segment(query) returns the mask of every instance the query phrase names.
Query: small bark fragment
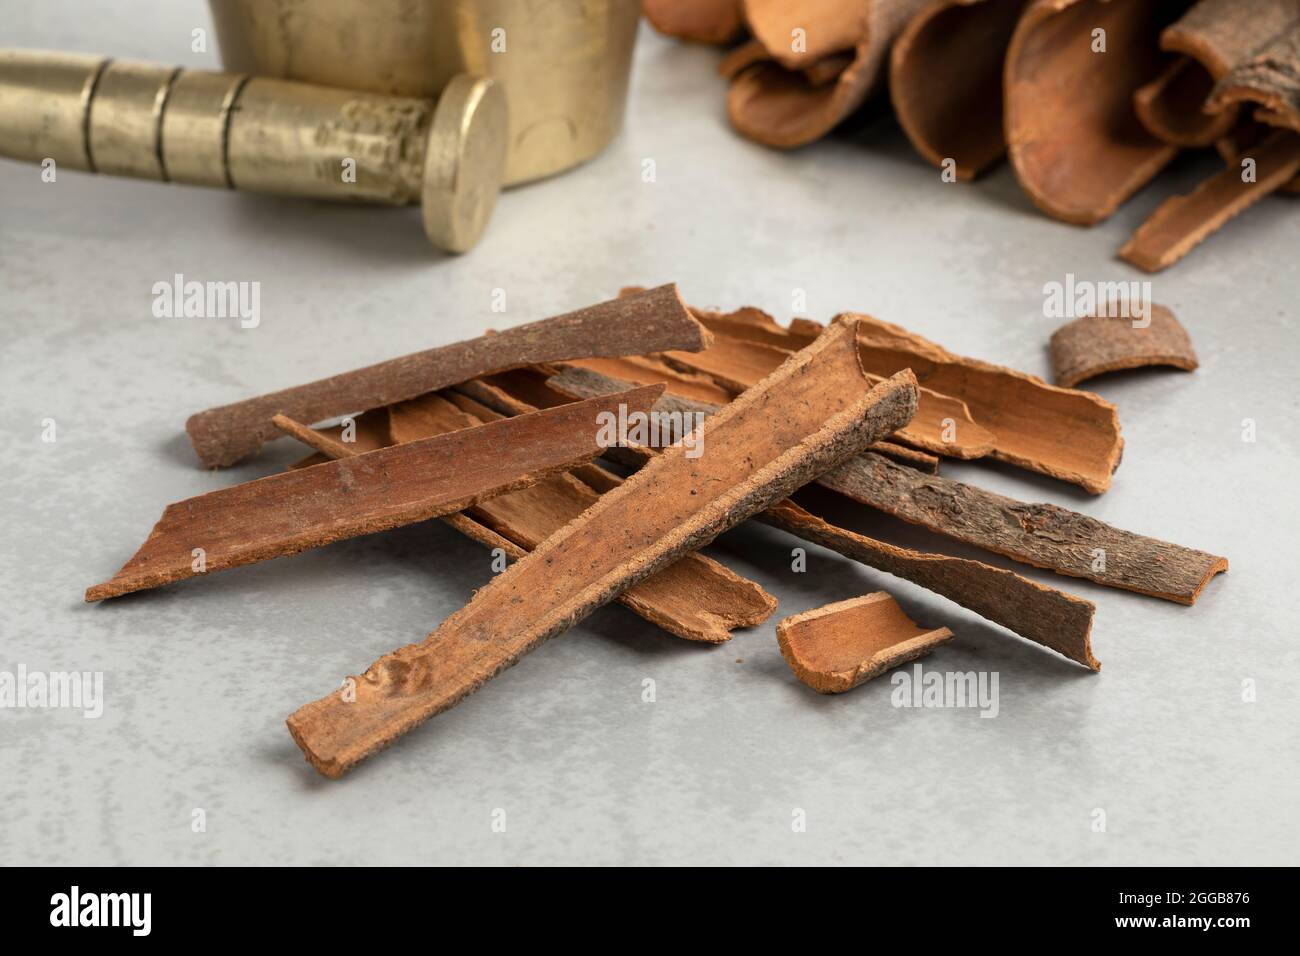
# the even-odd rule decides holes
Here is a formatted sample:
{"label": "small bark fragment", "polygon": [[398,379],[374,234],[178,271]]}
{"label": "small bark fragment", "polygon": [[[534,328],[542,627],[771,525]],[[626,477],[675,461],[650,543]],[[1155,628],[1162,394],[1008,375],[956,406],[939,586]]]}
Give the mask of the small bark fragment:
{"label": "small bark fragment", "polygon": [[1037,567],[1187,605],[1193,604],[1213,576],[1228,569],[1228,559],[1111,527],[1095,519],[1048,503],[1026,503],[940,476],[926,476],[870,452],[821,477],[818,483],[847,497],[933,531]]}
{"label": "small bark fragment", "polygon": [[781,653],[793,672],[802,683],[823,694],[843,693],[893,668],[927,655],[935,648],[954,637],[949,628],[925,629],[912,622],[889,593],[876,592],[861,597],[839,602],[788,617],[778,623],[776,631]]}
{"label": "small bark fragment", "polygon": [[687,41],[718,45],[728,43],[743,31],[742,0],[641,0],[646,18],[656,30],[668,36]]}
{"label": "small bark fragment", "polygon": [[858,321],[861,357],[868,372],[885,375],[906,367],[912,368],[922,385],[966,404],[975,421],[991,430],[994,441],[990,456],[1018,466],[1078,485],[1097,495],[1107,490],[1123,450],[1116,406],[1091,393],[1056,387],[1026,373],[950,353],[934,343],[899,326],[849,312],[835,321]]}
{"label": "small bark fragment", "polygon": [[168,505],[144,544],[110,581],[89,588],[84,598],[90,602],[163,585],[178,580],[300,552],[346,538],[382,531],[460,510],[487,497],[517,489],[590,460],[604,450],[598,442],[600,413],[616,413],[620,403],[647,413],[663,389],[655,385],[624,394],[566,406],[410,444],[395,446],[299,470],[291,470]]}
{"label": "small bark fragment", "polygon": [[186,427],[199,458],[206,467],[225,467],[256,453],[265,442],[281,435],[271,420],[277,412],[307,424],[391,404],[496,371],[526,365],[594,355],[620,355],[659,350],[700,348],[707,344],[709,333],[690,317],[673,284],[552,318],[464,342],[408,355],[304,385],[191,415]]}
{"label": "small bark fragment", "polygon": [[897,117],[915,149],[929,162],[941,169],[946,159],[953,161],[956,180],[969,182],[999,161],[1005,154],[1002,81],[1006,50],[1027,0],[936,0],[912,17],[891,50],[890,94]]}
{"label": "small bark fragment", "polygon": [[1280,129],[1250,153],[1256,162],[1255,180],[1244,183],[1242,169],[1230,167],[1203,182],[1190,193],[1165,200],[1137,230],[1119,252],[1120,257],[1148,273],[1158,272],[1174,264],[1228,221],[1271,193],[1283,188],[1300,173],[1300,135]]}
{"label": "small bark fragment", "polygon": [[379,659],[348,691],[334,693],[299,709],[287,719],[290,732],[314,768],[334,778],[432,716],[454,705],[538,644],[562,632],[617,595],[775,501],[904,423],[916,410],[914,378],[907,371],[869,390],[858,363],[851,329],[832,329],[818,342],[794,356],[767,380],[722,410],[705,427],[706,453],[687,459],[680,444],[658,455],[626,482],[606,494],[477,593],[471,602],[423,641]]}
{"label": "small bark fragment", "polygon": [[912,582],[969,609],[983,617],[1097,672],[1101,666],[1091,652],[1090,633],[1096,607],[1090,602],[1037,583],[1018,574],[977,561],[900,548],[830,524],[788,500],[769,509],[758,519],[877,569]]}
{"label": "small bark fragment", "polygon": [[1050,339],[1050,351],[1056,385],[1072,387],[1080,382],[1107,372],[1157,365],[1170,366],[1190,371],[1199,365],[1190,337],[1169,308],[1150,303],[1150,325],[1136,328],[1132,320],[1125,318],[1094,316],[1077,319],[1056,330]]}
{"label": "small bark fragment", "polygon": [[1259,106],[1254,117],[1271,125],[1300,131],[1300,24],[1294,24],[1254,54],[1250,59],[1238,65],[1216,85],[1206,107],[1212,111],[1227,110],[1234,106],[1251,103]]}
{"label": "small bark fragment", "polygon": [[[1005,120],[1009,156],[1019,182],[1036,205],[1049,215],[1068,222],[1089,225],[1102,221],[1149,181],[1175,156],[1177,148],[1159,140],[1144,129],[1133,108],[1133,94],[1165,69],[1167,58],[1158,48],[1159,34],[1180,11],[1180,5],[1126,0],[1036,0],[1021,17],[1008,49],[1004,76]],[[1098,43],[1105,43],[1105,52],[1093,52]]]}
{"label": "small bark fragment", "polygon": [[[735,72],[728,96],[728,115],[739,133],[758,142],[778,148],[793,148],[806,145],[824,136],[862,105],[880,81],[889,47],[906,22],[928,0],[842,0],[824,7],[835,12],[836,27],[806,29],[804,48],[814,53],[800,53],[789,30],[795,29],[801,19],[811,20],[810,8],[797,4],[763,4],[786,9],[778,26],[775,15],[760,28],[769,39],[762,43],[773,60],[765,61],[750,57],[747,65]],[[805,72],[834,47],[849,39],[855,25],[857,33],[847,44],[852,47],[853,59],[830,83],[821,69]]]}

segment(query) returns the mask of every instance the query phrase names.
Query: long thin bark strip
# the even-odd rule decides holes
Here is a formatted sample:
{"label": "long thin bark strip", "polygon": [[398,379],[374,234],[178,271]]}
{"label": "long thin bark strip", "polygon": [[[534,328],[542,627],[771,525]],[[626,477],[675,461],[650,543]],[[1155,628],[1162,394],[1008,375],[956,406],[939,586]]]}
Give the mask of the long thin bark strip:
{"label": "long thin bark strip", "polygon": [[1189,336],[1170,310],[1160,305],[1150,304],[1149,325],[1137,327],[1127,318],[1092,316],[1076,319],[1056,330],[1050,340],[1050,352],[1056,385],[1072,387],[1083,381],[1107,372],[1157,365],[1170,366],[1190,371],[1196,369],[1199,363]]}
{"label": "long thin bark strip", "polygon": [[970,181],[1003,158],[1007,147],[1003,130],[1002,87],[1004,56],[1017,22],[1028,0],[937,0],[912,17],[891,50],[889,88],[895,112],[912,145],[927,161],[940,168],[951,161],[957,181]]}
{"label": "long thin bark strip", "polygon": [[1159,33],[1179,11],[1178,5],[1130,0],[1037,0],[1022,15],[1007,52],[1004,80],[1005,120],[1009,157],[1017,177],[1032,201],[1050,216],[1073,223],[1093,224],[1106,218],[1149,181],[1177,154],[1177,148],[1155,138],[1142,126],[1133,108],[1133,93],[1164,70],[1168,58],[1158,48]]}
{"label": "long thin bark strip", "polygon": [[770,508],[757,519],[877,569],[912,582],[969,609],[983,617],[1095,671],[1101,666],[1091,652],[1090,633],[1096,607],[1090,602],[1037,583],[1015,573],[976,561],[900,548],[833,525],[789,501]]}
{"label": "long thin bark strip", "polygon": [[1283,187],[1300,173],[1300,134],[1280,129],[1250,153],[1256,162],[1255,180],[1244,182],[1242,169],[1230,167],[1204,181],[1189,194],[1167,198],[1138,228],[1119,252],[1120,257],[1148,273],[1158,272],[1176,263],[1228,221],[1271,193]]}
{"label": "long thin bark strip", "polygon": [[1028,564],[1063,574],[1188,605],[1193,604],[1213,575],[1229,570],[1226,558],[1111,527],[1095,519],[1051,504],[1023,502],[943,477],[923,475],[870,452],[821,477],[819,483],[854,500],[942,534]]}
{"label": "long thin bark strip", "polygon": [[463,509],[487,497],[520,488],[594,458],[601,452],[599,414],[616,413],[621,405],[648,413],[663,388],[655,386],[587,402],[574,404],[414,443],[386,448],[304,469],[287,471],[169,505],[143,545],[110,581],[89,588],[85,600],[97,601],[207,573],[293,554],[346,538],[387,530]]}
{"label": "long thin bark strip", "polygon": [[[1095,670],[1099,666],[1090,653],[1088,640],[1095,607],[1089,602],[1029,580],[1020,575],[973,560],[923,553],[895,546],[827,524],[788,500],[771,508],[757,519],[776,526],[891,574],[925,587],[1028,639],[1041,644]],[[582,398],[619,391],[621,384],[586,370],[569,369],[552,380],[558,389]],[[870,467],[870,456],[854,458],[818,479],[818,484],[835,489],[837,476]],[[717,409],[693,403],[683,409],[711,414]],[[635,469],[643,466],[648,457],[640,452],[628,464]],[[604,490],[597,474],[595,488]],[[664,408],[665,396],[655,408]],[[879,442],[869,449],[878,452]]]}
{"label": "long thin bark strip", "polygon": [[281,435],[270,419],[278,413],[308,424],[401,401],[491,372],[531,364],[596,355],[622,355],[667,349],[698,349],[708,344],[708,334],[687,312],[674,285],[665,285],[638,295],[616,299],[563,315],[455,344],[419,352],[307,384],[191,415],[186,427],[199,458],[206,467],[225,467],[256,453],[265,442]]}
{"label": "long thin bark strip", "polygon": [[975,421],[991,430],[995,440],[990,456],[1077,485],[1095,494],[1105,492],[1120,461],[1123,446],[1116,406],[1092,393],[1056,387],[1023,372],[955,354],[902,327],[854,313],[846,313],[835,320],[858,322],[862,361],[867,370],[884,376],[907,366],[913,369],[922,385],[966,403]]}
{"label": "long thin bark strip", "polygon": [[[927,388],[920,391],[917,415],[898,435],[900,439],[932,453],[962,459],[981,458],[994,448],[995,436],[974,419],[965,403]],[[709,347],[697,353],[666,352],[663,357],[671,366],[708,375],[719,385],[735,394],[739,394],[776,368],[790,354],[787,349],[717,334]]]}
{"label": "long thin bark strip", "polygon": [[[775,609],[777,601],[759,585],[700,553],[686,555],[623,593],[618,600],[648,621],[683,639],[717,644],[731,639],[733,628],[752,627],[767,619]],[[600,495],[574,477],[566,474],[545,479],[532,486],[482,502],[465,512],[472,522],[503,536],[527,553],[569,521],[579,517]],[[480,426],[483,422],[458,408],[447,399],[435,394],[390,407],[392,435],[399,442],[419,440],[459,428]],[[499,420],[502,416],[489,414],[483,421]],[[616,486],[622,482],[614,476],[607,475]]]}
{"label": "long thin bark strip", "polygon": [[914,377],[907,371],[869,390],[858,363],[851,329],[836,329],[793,357],[763,383],[729,405],[703,427],[705,454],[690,459],[681,444],[664,451],[620,487],[613,489],[476,594],[472,601],[423,641],[385,656],[342,690],[298,709],[287,721],[292,736],[317,771],[334,778],[430,717],[452,706],[537,645],[561,633],[622,592],[844,460],[869,443],[901,426],[916,410]]}
{"label": "long thin bark strip", "polygon": [[927,655],[936,647],[952,639],[954,634],[947,628],[927,629],[913,623],[887,592],[876,592],[861,597],[835,603],[784,618],[776,627],[779,647],[788,665],[802,683],[823,694],[843,693],[895,667]]}

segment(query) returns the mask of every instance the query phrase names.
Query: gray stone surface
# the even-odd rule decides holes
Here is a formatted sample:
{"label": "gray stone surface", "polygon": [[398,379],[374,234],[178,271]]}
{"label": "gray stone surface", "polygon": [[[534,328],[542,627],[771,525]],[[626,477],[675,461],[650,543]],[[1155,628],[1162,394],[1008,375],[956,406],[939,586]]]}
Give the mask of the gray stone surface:
{"label": "gray stone surface", "polygon": [[[487,553],[438,523],[346,543],[97,607],[80,595],[130,556],[166,503],[276,470],[296,456],[286,441],[257,462],[223,474],[199,471],[181,431],[186,415],[201,408],[586,304],[629,284],[676,281],[695,304],[758,304],[786,320],[796,288],[818,319],[850,307],[907,325],[961,352],[1048,375],[1041,288],[1048,280],[1141,278],[1112,253],[1158,201],[1215,168],[1209,157],[1184,161],[1107,223],[1087,231],[1050,221],[1032,208],[1005,167],[974,187],[941,183],[888,120],[871,121],[797,154],[768,152],[729,132],[714,52],[642,33],[627,130],[603,156],[572,174],[506,194],[483,245],[463,259],[438,258],[422,238],[417,211],[335,207],[69,174],[42,185],[34,167],[0,161],[0,392],[5,463],[0,471],[0,669],[103,671],[107,703],[98,721],[63,710],[0,710],[0,863],[935,863],[1283,864],[1297,861],[1297,623],[1295,477],[1300,458],[1295,369],[1299,221],[1294,201],[1266,200],[1153,285],[1190,331],[1203,363],[1198,373],[1138,372],[1097,381],[1096,390],[1120,406],[1127,447],[1112,491],[1099,499],[1000,467],[950,465],[945,473],[1023,497],[1059,502],[1126,528],[1229,555],[1233,565],[1193,609],[1028,571],[1099,605],[1093,643],[1105,669],[1096,677],[913,587],[813,548],[804,574],[790,572],[791,537],[752,525],[727,534],[709,551],[779,595],[782,615],[887,587],[917,619],[957,632],[924,666],[1000,674],[1000,712],[894,709],[887,679],[832,699],[798,685],[778,654],[771,622],[716,649],[680,643],[617,607],[603,609],[340,783],[317,778],[288,738],[283,718],[388,650],[420,638],[490,578]],[[190,29],[208,22],[201,3],[2,3],[5,45],[82,49],[204,66],[216,59],[189,53]],[[262,283],[262,324],[153,318],[150,287],[175,275]],[[910,528],[843,509],[843,520],[901,542],[975,554]],[[507,314],[490,311],[496,288],[507,290]],[[1257,421],[1258,441],[1242,442],[1242,419]],[[57,421],[57,442],[41,442],[44,418]],[[642,703],[643,679],[656,681],[656,703]],[[206,833],[191,832],[194,809],[206,811]],[[794,809],[806,811],[807,832],[792,831]],[[1245,679],[1256,681],[1258,701],[1242,702]],[[645,158],[655,160],[656,182],[641,181]],[[492,832],[495,809],[506,811],[506,833]],[[1095,809],[1106,811],[1106,833],[1092,832]]]}

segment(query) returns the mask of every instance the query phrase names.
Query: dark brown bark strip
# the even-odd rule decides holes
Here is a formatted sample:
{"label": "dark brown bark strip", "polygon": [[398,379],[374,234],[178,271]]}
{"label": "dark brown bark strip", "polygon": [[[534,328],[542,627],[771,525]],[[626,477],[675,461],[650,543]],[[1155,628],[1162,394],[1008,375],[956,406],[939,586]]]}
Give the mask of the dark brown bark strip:
{"label": "dark brown bark strip", "polygon": [[834,329],[708,421],[703,455],[689,459],[680,444],[658,455],[626,482],[605,495],[477,593],[471,602],[422,642],[384,656],[348,687],[303,707],[288,718],[290,732],[313,766],[325,776],[336,777],[432,716],[452,706],[542,642],[561,633],[621,593],[827,470],[906,421],[915,412],[916,392],[912,374],[905,372],[868,391],[850,329]]}
{"label": "dark brown bark strip", "polygon": [[894,546],[833,525],[787,500],[769,509],[757,519],[872,567],[914,583],[971,610],[985,618],[1093,670],[1100,670],[1100,664],[1091,653],[1090,633],[1095,610],[1093,603],[1035,582],[1013,572],[968,559],[924,553]]}
{"label": "dark brown bark strip", "polygon": [[1300,23],[1293,22],[1289,28],[1275,35],[1269,43],[1255,51],[1249,59],[1239,63],[1219,81],[1210,97],[1208,108],[1212,111],[1230,110],[1235,106],[1254,104],[1259,106],[1254,117],[1272,125],[1300,131]]}
{"label": "dark brown bark strip", "polygon": [[598,414],[617,411],[620,404],[648,412],[663,389],[653,386],[584,403],[577,403],[419,442],[385,448],[350,458],[274,475],[169,505],[143,545],[110,581],[89,588],[85,600],[97,601],[207,573],[293,554],[346,538],[387,530],[463,509],[484,498],[526,486],[600,455]]}
{"label": "dark brown bark strip", "polygon": [[1287,130],[1279,130],[1248,153],[1257,162],[1254,182],[1243,182],[1243,169],[1230,167],[1203,182],[1190,193],[1165,200],[1137,230],[1119,252],[1120,257],[1147,272],[1154,273],[1173,265],[1232,218],[1293,180],[1300,172],[1300,135]]}
{"label": "dark brown bark strip", "polygon": [[787,617],[778,623],[776,631],[779,647],[788,665],[802,683],[823,694],[843,693],[895,667],[927,655],[936,647],[952,639],[954,634],[947,628],[927,629],[913,623],[887,592],[876,592]]}
{"label": "dark brown bark strip", "polygon": [[1025,563],[1067,575],[1188,605],[1193,604],[1213,575],[1229,570],[1226,558],[1111,527],[1095,519],[1051,504],[1023,502],[943,477],[926,476],[870,452],[821,477],[818,483],[861,503],[942,534]]}
{"label": "dark brown bark strip", "polygon": [[1129,318],[1093,316],[1077,319],[1056,330],[1049,341],[1055,384],[1065,387],[1072,387],[1083,381],[1107,372],[1157,365],[1170,366],[1191,371],[1200,365],[1189,336],[1170,310],[1160,305],[1148,304],[1150,325],[1137,328]]}
{"label": "dark brown bark strip", "polygon": [[460,343],[419,352],[307,384],[191,415],[186,427],[199,458],[206,467],[225,467],[256,453],[265,442],[281,435],[271,420],[277,412],[307,424],[391,404],[496,371],[525,365],[596,355],[615,356],[667,349],[695,349],[705,347],[710,336],[687,312],[674,285],[665,285],[634,296],[616,299],[563,315]]}

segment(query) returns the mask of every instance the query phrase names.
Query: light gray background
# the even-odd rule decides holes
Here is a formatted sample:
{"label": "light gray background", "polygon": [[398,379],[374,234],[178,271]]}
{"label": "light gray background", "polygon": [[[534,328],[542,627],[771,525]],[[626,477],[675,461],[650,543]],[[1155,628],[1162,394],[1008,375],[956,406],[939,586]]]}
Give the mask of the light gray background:
{"label": "light gray background", "polygon": [[[1013,495],[1065,504],[1122,527],[1228,555],[1233,566],[1190,608],[1016,568],[1098,603],[1093,645],[1105,669],[1096,677],[932,595],[813,547],[807,574],[790,573],[791,537],[749,525],[727,534],[709,551],[780,596],[779,616],[887,587],[917,619],[958,633],[927,665],[999,672],[1002,712],[893,709],[887,679],[829,699],[803,688],[781,661],[771,622],[717,649],[681,643],[616,606],[600,612],[339,783],[322,780],[303,760],[282,725],[286,715],[391,649],[421,638],[490,578],[488,553],[437,522],[351,542],[96,607],[80,596],[131,556],[166,503],[275,471],[300,453],[287,441],[253,464],[220,474],[198,469],[181,428],[192,411],[594,302],[630,283],[676,282],[696,305],[760,305],[787,321],[794,288],[805,289],[814,318],[851,308],[907,325],[957,351],[1047,375],[1041,288],[1047,280],[1140,278],[1112,253],[1158,201],[1215,169],[1213,159],[1184,161],[1102,227],[1082,231],[1037,214],[1005,167],[974,187],[943,183],[884,118],[792,155],[765,150],[731,134],[714,51],[671,43],[642,27],[626,132],[601,157],[575,172],[504,195],[484,243],[463,259],[439,259],[424,241],[417,211],[334,207],[68,173],[46,186],[35,167],[0,161],[0,283],[4,466],[0,471],[0,669],[104,671],[108,702],[98,722],[64,711],[0,711],[0,861],[8,863],[963,863],[1276,864],[1297,862],[1297,542],[1296,201],[1267,199],[1154,284],[1190,331],[1203,361],[1198,373],[1146,372],[1101,380],[1094,387],[1120,407],[1127,450],[1111,492],[1099,498],[1004,468],[946,465],[946,473]],[[201,2],[0,3],[0,42],[211,66],[217,59],[189,53],[190,29],[208,24]],[[150,286],[180,271],[189,278],[261,282],[263,324],[152,318]],[[895,541],[1005,562],[846,508],[842,520]],[[490,312],[492,289],[507,290],[508,314]],[[57,420],[57,443],[41,443],[42,419]],[[207,811],[207,833],[191,833],[192,809]],[[1242,419],[1257,420],[1258,442],[1242,443]],[[807,811],[807,833],[792,833],[792,809]],[[657,681],[657,703],[640,701],[645,677]],[[1258,702],[1241,702],[1244,678],[1258,683]],[[655,159],[657,182],[641,182],[642,159]],[[507,811],[507,832],[491,832],[493,809]],[[1107,833],[1091,832],[1094,808],[1106,810]]]}

